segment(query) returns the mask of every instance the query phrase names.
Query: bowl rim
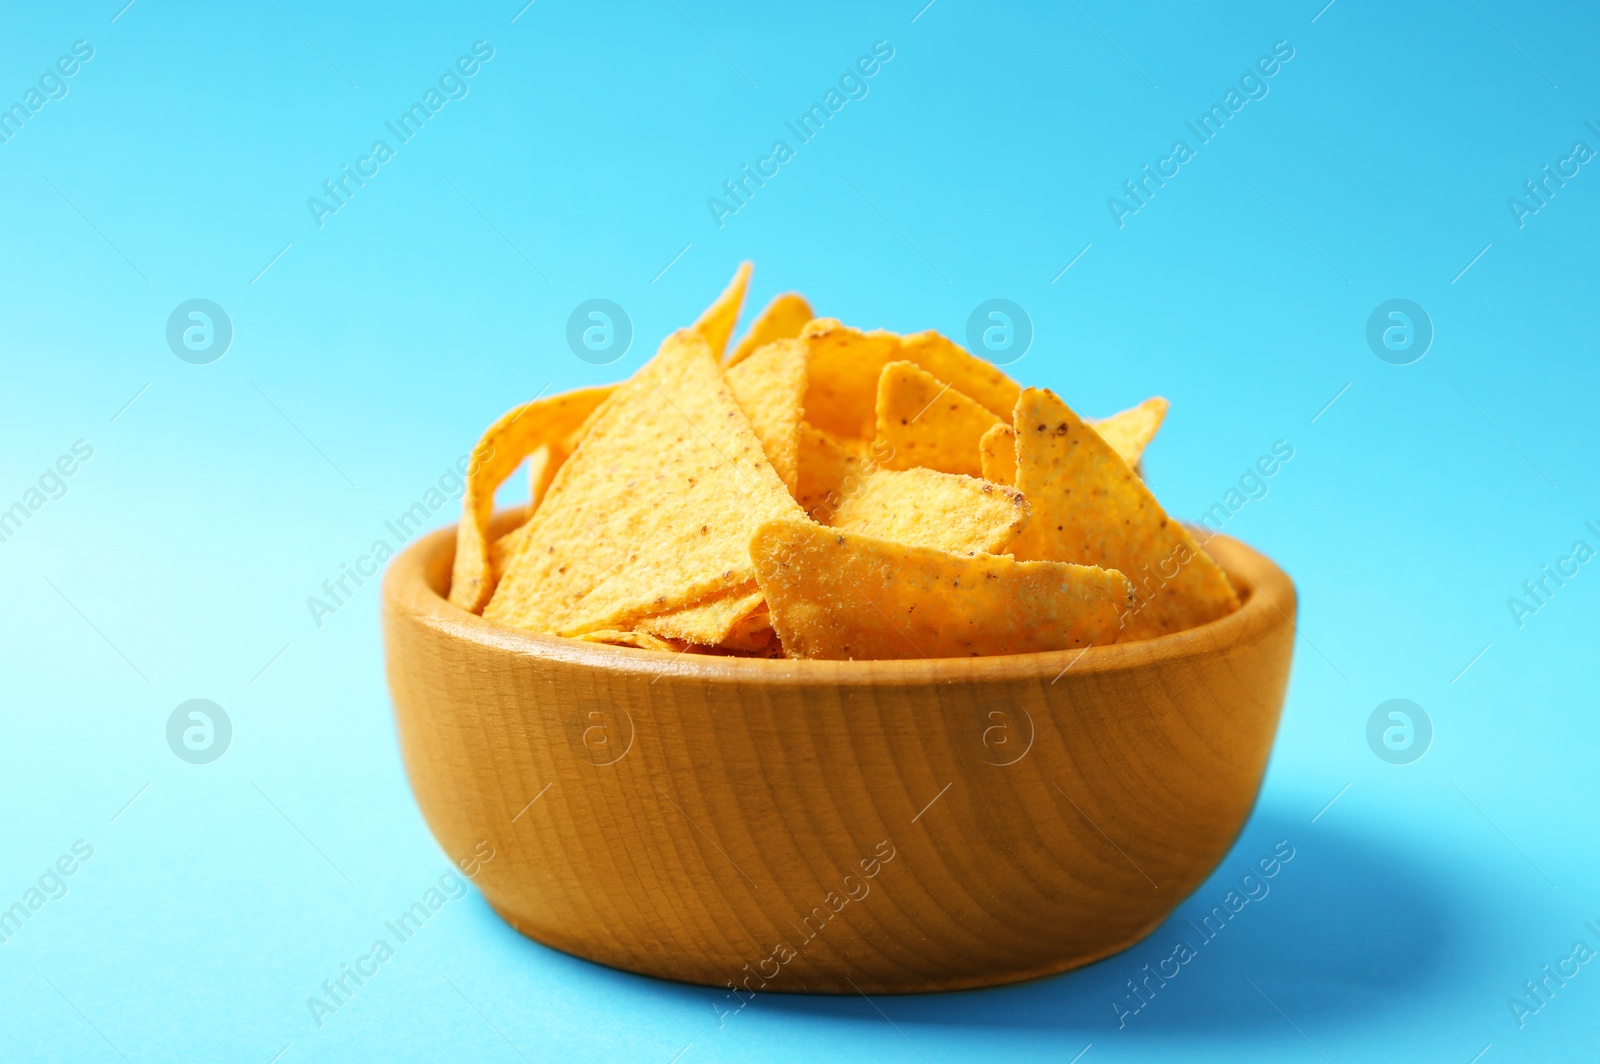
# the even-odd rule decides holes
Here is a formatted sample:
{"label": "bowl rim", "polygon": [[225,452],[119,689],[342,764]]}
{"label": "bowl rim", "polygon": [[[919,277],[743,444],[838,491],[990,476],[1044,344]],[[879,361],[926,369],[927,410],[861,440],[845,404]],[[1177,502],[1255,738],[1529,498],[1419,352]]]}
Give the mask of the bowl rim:
{"label": "bowl rim", "polygon": [[[1241,609],[1196,627],[1141,641],[1024,654],[935,658],[837,660],[744,657],[680,652],[672,654],[533,632],[493,622],[450,603],[445,596],[456,539],[455,525],[431,531],[405,547],[388,562],[380,591],[385,625],[405,617],[434,629],[440,636],[531,659],[656,678],[668,676],[754,685],[763,684],[841,686],[900,684],[938,685],[959,682],[1049,679],[1050,684],[1070,673],[1081,676],[1129,670],[1225,650],[1295,623],[1296,592],[1290,577],[1270,559],[1237,539],[1217,533],[1208,534],[1204,545],[1241,591]],[[514,511],[496,515],[496,526],[512,518]]]}

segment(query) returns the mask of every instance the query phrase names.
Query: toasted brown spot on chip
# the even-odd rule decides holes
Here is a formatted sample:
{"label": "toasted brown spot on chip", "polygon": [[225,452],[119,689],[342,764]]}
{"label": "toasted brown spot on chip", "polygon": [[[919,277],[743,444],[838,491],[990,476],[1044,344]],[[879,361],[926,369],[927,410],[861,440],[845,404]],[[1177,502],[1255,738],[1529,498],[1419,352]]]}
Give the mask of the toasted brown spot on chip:
{"label": "toasted brown spot on chip", "polygon": [[920,466],[940,471],[978,477],[982,474],[980,444],[983,437],[999,420],[980,404],[954,390],[952,386],[905,360],[885,365],[878,384],[875,448],[886,456],[883,461],[885,468],[902,470]]}
{"label": "toasted brown spot on chip", "polygon": [[831,522],[834,528],[870,535],[908,545],[932,547],[949,551],[999,553],[1006,549],[1029,520],[1029,505],[1020,492],[963,475],[941,473],[924,467],[900,471],[882,469],[865,478],[859,490],[844,500]]}
{"label": "toasted brown spot on chip", "polygon": [[1016,422],[1029,424],[1041,416],[1058,420],[1066,431],[1049,437],[1029,437],[1019,449],[1016,486],[1029,498],[1036,520],[1022,531],[1010,548],[1017,558],[1061,561],[1115,568],[1128,575],[1137,598],[1127,621],[1124,639],[1145,638],[1198,625],[1238,609],[1238,598],[1224,573],[1180,524],[1171,521],[1134,471],[1098,433],[1080,420],[1060,399],[1047,390],[1025,389],[1018,401]]}

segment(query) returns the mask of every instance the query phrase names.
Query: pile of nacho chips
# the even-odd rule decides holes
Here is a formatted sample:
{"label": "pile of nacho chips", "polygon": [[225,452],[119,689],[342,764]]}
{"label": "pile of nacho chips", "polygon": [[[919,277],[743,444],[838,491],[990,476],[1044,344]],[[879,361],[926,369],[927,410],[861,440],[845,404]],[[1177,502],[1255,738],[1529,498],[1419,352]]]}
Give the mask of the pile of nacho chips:
{"label": "pile of nacho chips", "polygon": [[[693,326],[670,335],[653,358],[626,382],[541,398],[511,410],[487,430],[473,452],[454,562],[450,602],[503,624],[543,633],[646,649],[831,659],[924,658],[1037,652],[1148,638],[1202,624],[1237,609],[1240,601],[1224,572],[1149,493],[1136,467],[1168,409],[1159,397],[1101,421],[1085,422],[1049,390],[1022,387],[991,364],[936,333],[864,332],[813,314],[798,294],[779,295],[729,350],[750,273],[749,263]],[[495,489],[526,461],[532,495],[523,524],[495,539],[489,535]]]}

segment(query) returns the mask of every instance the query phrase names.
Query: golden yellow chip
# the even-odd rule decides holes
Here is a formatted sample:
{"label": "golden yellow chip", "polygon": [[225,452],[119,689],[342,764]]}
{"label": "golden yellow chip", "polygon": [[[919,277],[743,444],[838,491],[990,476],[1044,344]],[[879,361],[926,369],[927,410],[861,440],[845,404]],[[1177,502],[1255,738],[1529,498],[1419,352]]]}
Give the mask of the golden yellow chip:
{"label": "golden yellow chip", "polygon": [[854,446],[802,420],[799,433],[799,464],[798,487],[795,497],[801,508],[822,524],[829,523],[847,494],[858,490],[864,478],[876,464],[869,453],[859,452]]}
{"label": "golden yellow chip", "polygon": [[[558,473],[484,613],[490,620],[566,636],[604,629],[629,630],[635,621],[700,603],[719,592],[749,584],[754,575],[747,548],[751,531],[766,520],[801,513],[767,459],[761,444],[734,397],[720,364],[699,332],[684,329],[666,340],[657,355],[614,393]],[[715,644],[723,632],[696,632],[693,641]]]}
{"label": "golden yellow chip", "polygon": [[762,605],[735,625],[719,646],[722,650],[760,656],[781,656],[782,649],[777,637],[771,626],[770,614],[763,600]]}
{"label": "golden yellow chip", "polygon": [[1054,562],[1019,562],[1008,556],[962,555],[822,527],[803,519],[783,519],[762,524],[748,546],[776,631],[789,657],[844,659],[933,658],[1049,651],[1114,641],[1120,614],[1129,608],[1130,587],[1120,572]]}
{"label": "golden yellow chip", "polygon": [[1019,438],[1016,487],[1029,498],[1033,518],[1011,546],[1016,558],[1075,562],[1119,569],[1134,583],[1135,604],[1125,626],[1124,639],[1146,638],[1188,628],[1237,610],[1240,601],[1224,573],[1178,522],[1170,519],[1132,468],[1098,433],[1092,430],[1053,393],[1040,389],[1025,389],[1016,406],[1014,426]]}
{"label": "golden yellow chip", "polygon": [[528,525],[525,520],[521,525],[492,541],[488,549],[488,567],[487,593],[490,598],[503,576],[512,558],[516,556],[526,535]]}
{"label": "golden yellow chip", "polygon": [[487,535],[496,489],[536,447],[563,438],[578,429],[614,391],[612,385],[582,389],[540,399],[513,408],[489,427],[472,450],[463,499],[463,518],[458,528],[449,602],[474,613],[482,609],[492,592]]}
{"label": "golden yellow chip", "polygon": [[[1145,449],[1158,431],[1169,405],[1163,397],[1153,397],[1134,407],[1104,419],[1089,422],[1096,430],[1130,465],[1137,466]],[[1001,423],[992,427],[980,441],[982,477],[994,483],[1011,485],[1015,483],[1016,470],[1015,431],[1010,425]]]}
{"label": "golden yellow chip", "polygon": [[736,325],[753,267],[751,263],[747,261],[741,263],[729,285],[695,322],[693,327],[705,340],[715,357],[720,360]]}
{"label": "golden yellow chip", "polygon": [[752,579],[748,584],[720,592],[698,603],[670,612],[643,618],[635,623],[634,630],[658,637],[706,646],[722,644],[765,600]]}
{"label": "golden yellow chip", "polygon": [[[753,270],[747,261],[693,325],[672,335],[628,382],[525,403],[492,424],[472,452],[449,600],[492,620],[540,632],[657,651],[860,659],[1034,652],[1161,635],[1215,619],[1240,606],[1228,578],[1190,534],[1157,505],[1135,470],[1169,409],[1159,395],[1103,420],[1084,422],[1049,391],[1024,390],[1003,371],[936,332],[863,331],[820,317],[799,293],[780,293],[757,314],[736,346],[732,341]],[[530,484],[523,523],[488,542],[495,490],[525,460]]]}
{"label": "golden yellow chip", "polygon": [[541,444],[527,457],[527,466],[529,485],[529,500],[527,516],[531,515],[536,509],[559,467],[559,461],[554,456],[549,444]]}
{"label": "golden yellow chip", "polygon": [[867,332],[844,326],[834,319],[817,319],[804,326],[800,339],[807,344],[809,354],[808,389],[805,405],[807,419],[819,428],[845,440],[870,439],[878,378],[884,366],[898,357],[900,338],[895,334],[879,330]]}
{"label": "golden yellow chip", "polygon": [[1011,485],[1015,484],[1016,468],[1016,434],[1010,425],[1001,423],[992,426],[980,440],[980,460],[983,479],[998,484]]}
{"label": "golden yellow chip", "polygon": [[[529,459],[530,502],[524,520],[532,516],[554,479],[560,467],[575,448],[597,415],[600,408],[598,404],[578,428],[563,437],[549,441],[542,448],[548,455],[542,464],[536,464],[537,450]],[[616,386],[608,385],[605,390],[608,395]]]}
{"label": "golden yellow chip", "polygon": [[908,469],[920,466],[940,471],[981,477],[980,441],[998,420],[992,413],[947,383],[907,361],[895,361],[884,366],[878,385],[874,447],[884,456],[882,465],[890,469]]}
{"label": "golden yellow chip", "polygon": [[968,554],[979,552],[995,554],[1003,553],[1029,520],[1029,504],[1020,491],[968,476],[943,473],[921,467],[900,471],[881,469],[865,478],[860,490],[846,497],[831,521],[831,527],[905,544]]}
{"label": "golden yellow chip", "polygon": [[935,377],[948,382],[1003,421],[1010,418],[1021,387],[990,362],[975,356],[939,333],[930,330],[903,337],[900,358],[915,363]]}
{"label": "golden yellow chip", "polygon": [[[527,457],[530,500],[523,516],[523,524],[492,541],[488,549],[488,576],[478,597],[486,604],[504,573],[506,566],[519,548],[527,520],[534,514],[561,466],[579,441],[598,412],[601,403],[595,408],[578,428],[564,437],[541,445]],[[605,386],[605,392],[608,396],[615,386]],[[474,612],[482,611],[480,605]]]}
{"label": "golden yellow chip", "polygon": [[1123,458],[1130,466],[1137,466],[1145,449],[1159,430],[1170,405],[1166,399],[1158,396],[1148,399],[1136,406],[1090,424]]}
{"label": "golden yellow chip", "polygon": [[748,418],[771,464],[792,495],[798,492],[799,432],[806,387],[806,349],[798,340],[790,339],[767,344],[742,361],[727,370],[727,377],[737,402]]}
{"label": "golden yellow chip", "polygon": [[674,652],[682,652],[685,647],[643,632],[607,629],[588,632],[580,634],[576,638],[587,641],[650,650]]}
{"label": "golden yellow chip", "polygon": [[997,368],[931,331],[903,337],[884,331],[863,332],[827,318],[811,321],[800,333],[810,352],[808,391],[805,407],[809,421],[843,439],[871,440],[874,429],[878,382],[884,367],[892,361],[911,361],[972,398],[1000,419],[1009,418],[1019,387]]}
{"label": "golden yellow chip", "polygon": [[797,293],[784,293],[772,300],[759,314],[726,361],[730,367],[743,361],[758,348],[775,341],[799,337],[803,328],[813,317],[812,310],[805,298]]}

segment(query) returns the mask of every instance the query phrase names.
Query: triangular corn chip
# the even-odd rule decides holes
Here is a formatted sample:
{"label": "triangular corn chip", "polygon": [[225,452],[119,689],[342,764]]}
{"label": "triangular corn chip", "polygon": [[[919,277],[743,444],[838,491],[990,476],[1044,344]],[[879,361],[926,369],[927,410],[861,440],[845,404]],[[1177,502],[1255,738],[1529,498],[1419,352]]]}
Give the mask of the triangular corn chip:
{"label": "triangular corn chip", "polygon": [[1119,569],[1133,582],[1136,599],[1123,639],[1140,639],[1188,628],[1228,614],[1239,607],[1237,595],[1223,572],[1179,523],[1169,518],[1132,468],[1098,433],[1092,430],[1051,391],[1026,388],[1019,399],[1013,422],[1019,438],[1016,487],[1030,499],[1032,519],[1010,548],[1017,558],[1075,562]]}
{"label": "triangular corn chip", "polygon": [[449,602],[473,612],[481,610],[492,592],[487,535],[496,489],[529,454],[539,446],[562,438],[578,429],[613,391],[612,385],[582,389],[535,400],[512,409],[490,426],[473,449],[463,497],[463,517],[458,529]]}
{"label": "triangular corn chip", "polygon": [[878,385],[874,447],[885,456],[882,464],[888,469],[907,469],[920,466],[944,472],[981,476],[980,440],[999,421],[991,412],[947,383],[907,361],[895,361],[884,366]]}
{"label": "triangular corn chip", "polygon": [[696,321],[693,327],[705,340],[715,357],[720,360],[736,325],[753,266],[747,261],[740,264],[732,280],[727,287]]}
{"label": "triangular corn chip", "polygon": [[795,497],[800,506],[818,522],[827,524],[840,505],[846,490],[857,490],[866,473],[863,457],[852,447],[825,431],[802,420],[799,428],[798,487]]}
{"label": "triangular corn chip", "polygon": [[489,576],[487,581],[489,597],[493,594],[511,561],[520,550],[522,542],[526,539],[527,521],[496,539],[490,544],[488,553]]}
{"label": "triangular corn chip", "polygon": [[1095,429],[1123,458],[1131,466],[1137,466],[1144,451],[1159,429],[1170,405],[1166,399],[1158,396],[1148,399],[1136,406],[1100,420],[1089,422]]}
{"label": "triangular corn chip", "polygon": [[750,553],[776,629],[788,657],[841,659],[932,658],[1058,650],[1114,641],[1120,615],[1129,608],[1130,588],[1122,574],[1100,568],[1049,562],[1019,562],[1007,556],[967,555],[894,543],[880,538],[825,528],[799,518],[764,523],[750,540]]}
{"label": "triangular corn chip", "polygon": [[[576,447],[598,414],[600,408],[598,404],[579,427],[563,437],[549,441],[543,448],[548,454],[541,467],[534,464],[537,452],[529,458],[530,502],[525,519],[532,516],[566,459]],[[607,385],[606,394],[615,389],[615,385]]]}
{"label": "triangular corn chip", "polygon": [[873,536],[907,545],[929,547],[959,553],[1002,553],[1029,521],[1029,504],[1020,491],[971,477],[918,468],[901,471],[881,469],[866,478],[860,490],[846,497],[831,521],[832,528]]}
{"label": "triangular corn chip", "polygon": [[587,641],[650,650],[673,652],[682,652],[683,646],[656,637],[643,632],[607,629],[583,633],[575,638]]}
{"label": "triangular corn chip", "polygon": [[[766,458],[760,442],[734,398],[719,362],[697,332],[685,329],[668,338],[657,355],[616,391],[562,468],[533,518],[484,615],[515,626],[570,636],[601,629],[627,630],[636,620],[697,604],[721,591],[747,585],[754,576],[747,549],[750,534],[762,521],[801,513]],[[721,637],[713,630],[692,641],[714,643]]]}
{"label": "triangular corn chip", "polygon": [[[600,409],[598,405],[581,426],[563,438],[540,446],[528,458],[530,501],[521,524],[490,543],[488,553],[488,577],[481,597],[486,604],[504,573],[507,566],[519,549],[527,526],[527,522],[537,510],[560,468],[585,433]],[[608,394],[615,386],[606,386]]]}
{"label": "triangular corn chip", "polygon": [[983,479],[997,484],[1014,485],[1016,473],[1016,433],[1009,424],[994,424],[980,440],[980,458]]}
{"label": "triangular corn chip", "polygon": [[542,444],[527,457],[527,467],[529,486],[528,517],[535,511],[559,468],[560,460],[556,459],[549,444]]}
{"label": "triangular corn chip", "polygon": [[763,599],[763,604],[736,624],[719,646],[726,651],[766,656],[781,656],[781,645],[771,625],[771,617]]}
{"label": "triangular corn chip", "polygon": [[778,295],[760,312],[727,360],[727,366],[737,365],[762,346],[779,340],[798,338],[804,326],[813,318],[812,308],[802,295],[790,292]]}
{"label": "triangular corn chip", "polygon": [[845,440],[871,439],[878,378],[887,363],[899,358],[900,336],[884,331],[863,332],[827,318],[812,321],[805,326],[799,338],[807,344],[809,355],[808,391],[805,403],[806,418],[821,429]]}
{"label": "triangular corn chip", "polygon": [[634,629],[660,638],[677,640],[704,646],[714,646],[723,643],[744,620],[763,603],[763,597],[753,580],[746,585],[720,592],[696,604],[674,611],[641,619],[635,623]]}
{"label": "triangular corn chip", "polygon": [[913,362],[940,380],[946,381],[1003,421],[1010,417],[1021,387],[992,363],[973,355],[960,346],[935,331],[930,330],[904,336],[899,358]]}
{"label": "triangular corn chip", "polygon": [[767,344],[746,359],[727,369],[727,378],[737,402],[748,418],[772,466],[792,495],[798,491],[799,430],[806,387],[806,348],[797,340],[789,339]]}
{"label": "triangular corn chip", "polygon": [[899,360],[911,361],[969,396],[1001,420],[1009,417],[1019,389],[1003,372],[936,333],[926,332],[903,337],[886,331],[863,332],[827,318],[810,321],[799,335],[810,351],[808,391],[805,407],[809,421],[843,439],[872,439],[879,376],[888,363]]}
{"label": "triangular corn chip", "polygon": [[[1135,407],[1089,424],[1132,466],[1137,466],[1145,449],[1154,437],[1161,424],[1169,405],[1163,397],[1152,397]],[[997,424],[988,431],[980,442],[982,475],[984,479],[999,484],[1014,484],[1016,472],[1015,431],[1009,424]]]}

